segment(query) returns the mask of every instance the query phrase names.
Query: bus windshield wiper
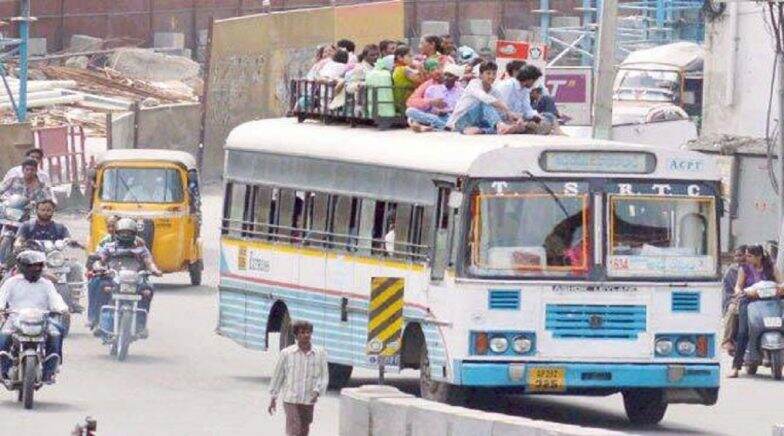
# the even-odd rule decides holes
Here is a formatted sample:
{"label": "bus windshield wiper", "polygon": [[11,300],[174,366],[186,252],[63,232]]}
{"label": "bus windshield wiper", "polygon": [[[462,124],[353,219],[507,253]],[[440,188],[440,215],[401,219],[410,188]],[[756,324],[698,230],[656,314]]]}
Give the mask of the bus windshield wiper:
{"label": "bus windshield wiper", "polygon": [[532,174],[528,169],[522,172],[531,180],[539,184],[551,197],[557,204],[563,212],[567,218],[570,216],[567,210],[561,201],[557,196],[547,184]]}

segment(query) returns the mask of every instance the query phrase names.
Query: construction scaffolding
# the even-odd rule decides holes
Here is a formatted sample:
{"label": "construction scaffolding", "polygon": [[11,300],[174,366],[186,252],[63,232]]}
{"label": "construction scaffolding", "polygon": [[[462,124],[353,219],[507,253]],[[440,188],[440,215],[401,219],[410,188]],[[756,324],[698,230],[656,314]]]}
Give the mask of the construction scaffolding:
{"label": "construction scaffolding", "polygon": [[[704,0],[637,0],[619,2],[619,18],[616,51],[618,57],[623,58],[630,52],[640,49],[680,41],[702,42],[704,34],[704,28],[701,12]],[[540,7],[532,12],[540,15],[540,33],[542,41],[548,43],[556,54],[549,64],[553,65],[575,55],[580,56],[582,65],[591,65],[593,61],[595,43],[602,0],[582,0],[582,6],[573,9],[583,16],[560,16],[568,11],[551,9],[551,0],[540,0]]]}

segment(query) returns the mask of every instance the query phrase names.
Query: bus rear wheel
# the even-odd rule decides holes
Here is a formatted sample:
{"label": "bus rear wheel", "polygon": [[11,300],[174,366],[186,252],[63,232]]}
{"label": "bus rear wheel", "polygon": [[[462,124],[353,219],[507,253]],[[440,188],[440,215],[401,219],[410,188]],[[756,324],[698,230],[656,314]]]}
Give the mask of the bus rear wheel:
{"label": "bus rear wheel", "polygon": [[334,363],[328,363],[328,372],[329,376],[328,389],[335,390],[339,390],[346,386],[350,378],[353,368],[352,366],[345,365]]}
{"label": "bus rear wheel", "polygon": [[662,390],[650,389],[641,389],[637,390],[623,391],[623,397],[624,405],[627,416],[630,422],[636,425],[654,425],[659,423],[663,418],[666,412],[668,405],[664,400],[664,393]]}
{"label": "bus rear wheel", "polygon": [[424,399],[430,400],[453,405],[459,405],[464,403],[466,399],[466,393],[465,389],[459,386],[433,380],[432,378],[430,362],[426,346],[423,346],[420,353],[420,397]]}

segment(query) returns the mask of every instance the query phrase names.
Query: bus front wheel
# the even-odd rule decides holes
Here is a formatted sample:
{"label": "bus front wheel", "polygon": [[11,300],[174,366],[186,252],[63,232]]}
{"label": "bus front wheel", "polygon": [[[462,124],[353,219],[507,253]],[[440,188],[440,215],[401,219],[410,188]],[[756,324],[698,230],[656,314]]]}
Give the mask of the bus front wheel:
{"label": "bus front wheel", "polygon": [[427,348],[423,346],[420,353],[420,396],[424,399],[455,405],[460,405],[466,400],[465,389],[459,386],[433,380],[432,377],[430,362],[428,355]]}
{"label": "bus front wheel", "polygon": [[352,366],[345,365],[334,363],[328,363],[328,372],[329,376],[328,389],[335,390],[339,390],[346,386],[350,378],[353,368]]}
{"label": "bus front wheel", "polygon": [[664,394],[663,390],[647,389],[624,391],[623,396],[624,405],[627,416],[630,422],[637,425],[654,425],[659,423],[663,418],[666,412],[668,404],[664,401]]}

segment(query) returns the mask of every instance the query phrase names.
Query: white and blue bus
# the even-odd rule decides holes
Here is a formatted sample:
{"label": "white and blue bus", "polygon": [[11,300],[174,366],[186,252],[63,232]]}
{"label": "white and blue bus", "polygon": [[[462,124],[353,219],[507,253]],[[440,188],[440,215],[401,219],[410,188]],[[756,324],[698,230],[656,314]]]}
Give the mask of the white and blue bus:
{"label": "white and blue bus", "polygon": [[712,158],[706,155],[611,142],[552,136],[479,136],[375,130],[273,119],[245,123],[232,131],[226,143],[225,192],[221,247],[218,333],[246,347],[265,351],[271,332],[279,332],[281,347],[292,344],[291,319],[303,319],[315,324],[314,341],[328,350],[331,385],[342,386],[354,367],[372,367],[365,353],[371,277],[404,278],[404,325],[399,365],[387,370],[419,369],[422,397],[457,402],[468,390],[488,388],[513,392],[583,395],[622,393],[628,417],[634,423],[660,422],[669,403],[715,404],[720,382],[717,334],[721,312],[719,225],[721,211],[720,176]]}

